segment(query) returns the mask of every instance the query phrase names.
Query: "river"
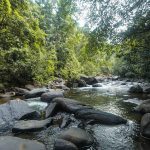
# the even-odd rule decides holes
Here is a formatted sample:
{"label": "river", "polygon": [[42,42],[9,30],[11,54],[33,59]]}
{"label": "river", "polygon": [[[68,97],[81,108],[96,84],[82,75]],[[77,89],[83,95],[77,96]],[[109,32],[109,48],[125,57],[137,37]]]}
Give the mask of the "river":
{"label": "river", "polygon": [[[128,82],[123,85],[123,81],[109,81],[101,83],[102,87],[93,87],[91,86],[83,88],[79,88],[73,89],[66,93],[65,96],[71,98],[75,99],[86,104],[88,104],[98,109],[118,115],[128,120],[128,123],[124,125],[111,126],[101,125],[89,125],[85,128],[94,136],[95,144],[90,148],[87,149],[89,150],[150,150],[150,142],[140,136],[140,129],[139,122],[140,124],[141,115],[133,112],[133,108],[142,102],[142,101],[150,98],[149,95],[143,94],[130,94],[126,91],[128,91],[129,87],[138,83]],[[38,140],[42,142],[46,145],[48,150],[53,150],[53,139],[63,130],[56,126],[51,127],[51,126],[43,131],[27,134],[29,133],[14,135],[19,137]],[[41,111],[46,107],[46,103],[40,102],[29,102],[29,105]],[[11,131],[4,131],[0,133],[2,135],[12,135]],[[1,99],[1,103],[5,102],[5,100]],[[70,126],[76,126],[77,124],[75,123]]]}

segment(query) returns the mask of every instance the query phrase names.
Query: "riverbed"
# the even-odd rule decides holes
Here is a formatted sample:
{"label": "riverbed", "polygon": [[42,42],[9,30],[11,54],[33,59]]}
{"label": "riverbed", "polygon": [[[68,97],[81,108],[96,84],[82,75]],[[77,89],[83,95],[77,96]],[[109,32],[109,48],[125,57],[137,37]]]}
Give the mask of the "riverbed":
{"label": "riverbed", "polygon": [[[88,104],[100,110],[118,115],[128,120],[127,124],[123,125],[107,126],[109,125],[89,125],[85,127],[93,136],[95,140],[94,146],[86,149],[91,150],[150,150],[150,142],[140,136],[140,129],[139,122],[140,124],[141,115],[133,112],[134,107],[140,104],[144,100],[150,99],[150,96],[146,94],[129,94],[128,89],[133,85],[138,83],[134,82],[128,82],[124,83],[123,81],[108,81],[101,83],[101,87],[94,87],[90,86],[88,87],[71,89],[70,91],[65,93],[65,97],[74,99],[86,104]],[[13,135],[10,130],[4,131],[0,131],[0,135],[8,135],[20,137],[24,138],[37,140],[45,144],[48,150],[53,150],[53,142],[55,138],[59,133],[64,130],[56,126],[51,126],[43,131],[38,132],[22,134],[17,134]],[[34,108],[41,111],[48,105],[43,102],[36,102],[32,101],[34,102],[29,102],[29,105]],[[0,99],[0,103],[4,103],[8,101],[8,99]],[[69,126],[77,126],[78,122],[74,122]]]}

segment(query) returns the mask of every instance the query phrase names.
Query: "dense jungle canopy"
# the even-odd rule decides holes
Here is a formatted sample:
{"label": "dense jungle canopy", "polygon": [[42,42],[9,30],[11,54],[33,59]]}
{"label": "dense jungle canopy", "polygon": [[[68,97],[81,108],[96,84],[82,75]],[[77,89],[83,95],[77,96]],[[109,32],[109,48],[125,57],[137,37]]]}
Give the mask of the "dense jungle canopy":
{"label": "dense jungle canopy", "polygon": [[150,78],[150,0],[31,0],[0,0],[0,83],[7,84],[25,84],[28,82],[45,83],[56,77],[61,77],[65,79],[72,78],[78,78],[81,74],[88,75],[108,75],[110,74],[119,75],[123,77],[144,78]]}

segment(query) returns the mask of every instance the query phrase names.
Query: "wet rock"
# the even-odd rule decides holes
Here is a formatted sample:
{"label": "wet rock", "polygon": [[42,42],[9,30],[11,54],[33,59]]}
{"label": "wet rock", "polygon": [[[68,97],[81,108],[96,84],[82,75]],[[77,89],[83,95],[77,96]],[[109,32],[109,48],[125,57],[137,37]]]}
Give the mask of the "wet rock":
{"label": "wet rock", "polygon": [[124,124],[128,121],[119,116],[117,116],[113,114],[105,112],[99,110],[91,109],[82,109],[80,110],[75,113],[75,117],[81,119],[85,120],[86,121],[91,121],[88,123],[93,124],[97,123],[100,124],[114,125],[123,124]]}
{"label": "wet rock", "polygon": [[77,146],[70,142],[62,139],[56,139],[55,142],[54,146],[54,150],[78,150]]}
{"label": "wet rock", "polygon": [[80,147],[91,146],[93,143],[94,142],[92,136],[88,133],[82,129],[78,128],[75,128],[73,127],[68,130],[63,132],[62,132],[60,136],[58,137],[61,139],[65,139],[63,140],[69,141],[76,145],[78,147]]}
{"label": "wet rock", "polygon": [[148,94],[150,94],[150,87],[146,87],[148,88],[145,88],[144,92]]}
{"label": "wet rock", "polygon": [[83,104],[75,100],[66,98],[56,98],[51,102],[56,102],[59,108],[59,110],[66,111],[64,112],[74,113],[81,109],[92,108],[90,106],[86,105]]}
{"label": "wet rock", "polygon": [[144,115],[141,120],[141,134],[145,137],[150,138],[150,113],[148,113]]}
{"label": "wet rock", "polygon": [[143,113],[150,113],[150,100],[146,100],[144,101],[138,106],[134,108],[135,113],[136,112]]}
{"label": "wet rock", "polygon": [[70,124],[71,120],[70,116],[63,116],[62,122],[60,126],[60,128],[65,128]]}
{"label": "wet rock", "polygon": [[119,76],[112,76],[111,79],[112,81],[116,81],[119,80]]}
{"label": "wet rock", "polygon": [[87,85],[85,81],[81,79],[78,79],[74,80],[68,80],[67,83],[67,87],[73,88],[82,87],[87,87]]}
{"label": "wet rock", "polygon": [[0,94],[0,98],[9,98],[15,96],[15,92],[7,92],[4,94]]}
{"label": "wet rock", "polygon": [[17,137],[5,136],[1,136],[0,139],[0,150],[46,150],[45,146],[41,143],[37,141],[33,140],[22,139]]}
{"label": "wet rock", "polygon": [[33,86],[34,85],[29,84],[25,85],[25,87],[26,89],[31,91],[32,90],[36,88]]}
{"label": "wet rock", "polygon": [[56,89],[69,90],[71,89],[69,88],[65,85],[55,85]]}
{"label": "wet rock", "polygon": [[62,115],[57,115],[53,117],[52,124],[55,125],[60,126],[62,123],[63,118]]}
{"label": "wet rock", "polygon": [[49,103],[55,98],[58,97],[63,97],[63,92],[59,90],[52,90],[49,92],[45,93],[41,95],[41,101]]}
{"label": "wet rock", "polygon": [[93,84],[92,87],[101,87],[103,86],[99,83],[95,83],[97,84]]}
{"label": "wet rock", "polygon": [[16,96],[21,96],[26,95],[29,91],[29,90],[22,88],[16,87],[12,90],[14,90],[16,94]]}
{"label": "wet rock", "polygon": [[51,124],[52,120],[51,118],[47,118],[49,119],[41,120],[35,120],[21,121],[16,122],[13,128],[12,127],[12,131],[13,133],[24,132],[33,132],[38,131],[44,129],[44,128],[49,126]]}
{"label": "wet rock", "polygon": [[34,89],[25,94],[25,97],[26,99],[39,97],[44,93],[48,92],[50,90],[46,88],[37,88],[35,89]]}
{"label": "wet rock", "polygon": [[41,97],[38,97],[34,98],[24,99],[24,101],[41,101]]}
{"label": "wet rock", "polygon": [[72,86],[73,88],[82,87],[87,87],[87,85],[85,81],[81,79],[77,79],[73,82]]}
{"label": "wet rock", "polygon": [[143,93],[143,88],[139,85],[135,85],[131,87],[130,86],[129,92],[132,93]]}
{"label": "wet rock", "polygon": [[98,81],[96,78],[97,77],[91,77],[85,76],[81,76],[80,79],[85,81],[86,83],[87,84],[92,85],[99,82]]}
{"label": "wet rock", "polygon": [[46,109],[45,110],[45,117],[47,118],[53,116],[56,112],[57,107],[57,103],[53,102],[55,103],[50,103]]}
{"label": "wet rock", "polygon": [[19,100],[12,100],[7,103],[0,105],[0,124],[7,123],[11,123],[13,121],[23,119],[35,119],[39,117],[39,113],[28,106],[28,105],[25,101]]}
{"label": "wet rock", "polygon": [[122,82],[121,85],[127,85],[127,83],[126,82]]}

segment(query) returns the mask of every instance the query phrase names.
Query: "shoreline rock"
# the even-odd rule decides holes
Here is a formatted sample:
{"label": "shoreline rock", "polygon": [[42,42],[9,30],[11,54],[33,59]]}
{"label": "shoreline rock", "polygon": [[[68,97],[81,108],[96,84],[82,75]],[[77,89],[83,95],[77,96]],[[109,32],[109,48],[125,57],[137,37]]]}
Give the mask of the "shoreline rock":
{"label": "shoreline rock", "polygon": [[45,146],[43,146],[45,145],[37,141],[33,140],[29,140],[16,137],[8,136],[1,136],[0,139],[0,150],[46,150]]}

